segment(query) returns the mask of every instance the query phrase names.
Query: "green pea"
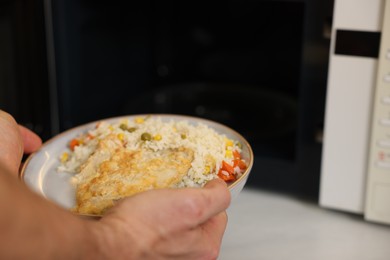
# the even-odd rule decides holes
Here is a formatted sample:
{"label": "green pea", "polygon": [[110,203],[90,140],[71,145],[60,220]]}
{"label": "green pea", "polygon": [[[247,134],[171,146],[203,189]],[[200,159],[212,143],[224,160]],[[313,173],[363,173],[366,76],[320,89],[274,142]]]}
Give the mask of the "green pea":
{"label": "green pea", "polygon": [[135,127],[129,127],[131,128],[127,128],[127,131],[131,133],[137,130],[137,128]]}
{"label": "green pea", "polygon": [[120,129],[125,130],[123,131],[128,130],[128,128],[126,124],[121,124],[120,127]]}
{"label": "green pea", "polygon": [[150,141],[152,138],[151,134],[147,133],[143,133],[141,136],[141,140],[146,141]]}

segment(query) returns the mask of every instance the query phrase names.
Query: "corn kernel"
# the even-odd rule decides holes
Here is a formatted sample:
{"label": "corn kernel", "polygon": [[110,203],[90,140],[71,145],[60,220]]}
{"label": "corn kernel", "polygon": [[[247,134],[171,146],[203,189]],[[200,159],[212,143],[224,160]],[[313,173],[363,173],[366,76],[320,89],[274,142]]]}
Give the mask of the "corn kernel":
{"label": "corn kernel", "polygon": [[230,158],[234,157],[233,156],[233,152],[230,150],[226,150],[225,155],[225,157]]}
{"label": "corn kernel", "polygon": [[111,125],[108,126],[110,127],[108,127],[110,131],[113,131],[114,129],[115,128]]}
{"label": "corn kernel", "polygon": [[205,166],[205,170],[204,168],[203,174],[205,174],[205,175],[210,173],[210,166]]}
{"label": "corn kernel", "polygon": [[122,141],[123,141],[124,137],[124,134],[123,133],[119,133],[117,136],[118,139]]}
{"label": "corn kernel", "polygon": [[66,162],[68,160],[69,156],[69,154],[65,152],[61,155],[60,161],[61,160],[62,163]]}
{"label": "corn kernel", "polygon": [[144,122],[144,118],[138,117],[136,119],[135,117],[135,122],[139,124],[145,123]]}
{"label": "corn kernel", "polygon": [[231,139],[226,138],[225,141],[226,146],[229,147],[233,146],[234,143],[233,142]]}
{"label": "corn kernel", "polygon": [[163,138],[162,137],[160,134],[158,134],[154,136],[154,140],[159,141]]}

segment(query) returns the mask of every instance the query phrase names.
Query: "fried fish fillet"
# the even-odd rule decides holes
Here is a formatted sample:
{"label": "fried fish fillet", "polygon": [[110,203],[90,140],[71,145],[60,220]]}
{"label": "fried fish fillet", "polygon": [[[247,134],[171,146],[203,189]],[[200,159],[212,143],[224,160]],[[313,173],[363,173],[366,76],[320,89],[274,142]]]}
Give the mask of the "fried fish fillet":
{"label": "fried fish fillet", "polygon": [[121,142],[113,136],[109,136],[100,141],[96,150],[83,166],[77,177],[76,199],[77,203],[76,207],[74,211],[81,214],[89,214],[98,215],[102,214],[109,208],[113,206],[116,200],[144,191],[152,189],[165,188],[173,187],[181,181],[183,177],[189,170],[194,157],[194,152],[190,149],[186,148],[168,149],[156,152],[143,149],[131,151],[125,148]]}

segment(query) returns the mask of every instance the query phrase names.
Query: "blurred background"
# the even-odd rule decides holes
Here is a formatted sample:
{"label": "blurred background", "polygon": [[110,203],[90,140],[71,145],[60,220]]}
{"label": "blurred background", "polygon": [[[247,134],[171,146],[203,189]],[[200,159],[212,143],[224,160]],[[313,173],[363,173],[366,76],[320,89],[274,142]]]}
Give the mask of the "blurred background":
{"label": "blurred background", "polygon": [[171,113],[204,117],[230,126],[247,138],[255,153],[255,165],[247,185],[260,188],[301,194],[314,199],[318,197],[326,88],[333,6],[333,0],[283,0],[268,0],[182,1],[174,0],[146,1],[36,0],[1,0],[0,8],[0,107],[14,115],[18,122],[33,130],[46,140],[59,133],[75,126],[92,121],[114,116],[143,113]]}

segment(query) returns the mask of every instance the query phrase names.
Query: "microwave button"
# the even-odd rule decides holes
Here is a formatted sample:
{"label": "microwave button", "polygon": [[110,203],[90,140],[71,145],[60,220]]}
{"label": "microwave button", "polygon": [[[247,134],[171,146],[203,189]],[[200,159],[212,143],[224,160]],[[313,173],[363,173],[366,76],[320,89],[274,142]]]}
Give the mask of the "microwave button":
{"label": "microwave button", "polygon": [[387,162],[379,161],[375,164],[380,168],[383,168],[390,169],[390,162]]}
{"label": "microwave button", "polygon": [[378,143],[378,145],[382,147],[387,147],[385,148],[390,147],[390,140],[379,140]]}

